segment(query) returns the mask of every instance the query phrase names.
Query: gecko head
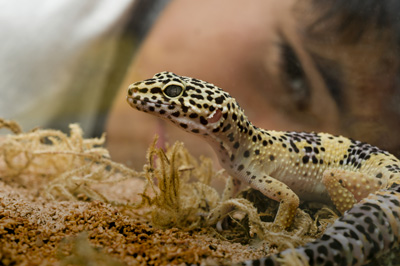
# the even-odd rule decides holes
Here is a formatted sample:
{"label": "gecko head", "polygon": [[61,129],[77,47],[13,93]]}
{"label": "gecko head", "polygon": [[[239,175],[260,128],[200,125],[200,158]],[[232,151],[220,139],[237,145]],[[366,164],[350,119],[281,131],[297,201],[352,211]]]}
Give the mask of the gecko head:
{"label": "gecko head", "polygon": [[160,72],[149,79],[131,84],[128,90],[127,100],[130,105],[138,110],[149,113],[163,118],[169,120],[178,126],[189,132],[208,136],[207,135],[218,132],[223,130],[224,122],[228,117],[232,109],[239,108],[235,100],[227,93],[216,86],[206,82],[192,78],[179,76],[171,72]]}

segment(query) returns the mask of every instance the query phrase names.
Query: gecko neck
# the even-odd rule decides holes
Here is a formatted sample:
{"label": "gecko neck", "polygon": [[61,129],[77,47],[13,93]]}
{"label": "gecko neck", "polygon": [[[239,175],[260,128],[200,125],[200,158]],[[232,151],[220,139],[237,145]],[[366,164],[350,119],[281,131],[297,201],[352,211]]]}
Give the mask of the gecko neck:
{"label": "gecko neck", "polygon": [[237,166],[242,165],[238,170],[240,171],[249,167],[251,163],[251,158],[254,158],[254,153],[257,148],[257,146],[265,140],[264,131],[252,125],[242,110],[237,110],[237,112],[228,115],[227,119],[221,122],[218,127],[219,131],[207,136],[207,139],[218,155],[221,164],[227,169],[237,169]]}

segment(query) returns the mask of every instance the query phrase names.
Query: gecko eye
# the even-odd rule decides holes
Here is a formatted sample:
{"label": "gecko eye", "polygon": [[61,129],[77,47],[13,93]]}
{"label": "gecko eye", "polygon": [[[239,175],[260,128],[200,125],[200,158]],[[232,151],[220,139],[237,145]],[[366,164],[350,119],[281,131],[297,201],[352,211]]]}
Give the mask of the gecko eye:
{"label": "gecko eye", "polygon": [[168,85],[163,91],[166,96],[171,97],[176,97],[180,95],[182,93],[183,89],[181,86],[177,85]]}

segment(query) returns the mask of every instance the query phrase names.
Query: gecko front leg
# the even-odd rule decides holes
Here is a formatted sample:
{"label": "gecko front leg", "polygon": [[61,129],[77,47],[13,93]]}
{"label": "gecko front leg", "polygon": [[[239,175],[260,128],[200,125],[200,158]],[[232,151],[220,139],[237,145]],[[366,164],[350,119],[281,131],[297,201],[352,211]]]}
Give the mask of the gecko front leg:
{"label": "gecko front leg", "polygon": [[[258,190],[267,197],[276,201],[280,203],[278,210],[273,223],[272,229],[275,231],[281,231],[288,228],[292,223],[297,209],[299,205],[299,198],[287,185],[280,181],[268,175],[264,175],[259,177],[253,176],[250,178],[249,183],[252,188]],[[209,223],[211,224],[215,223],[220,220],[228,213],[234,209],[234,205],[224,204],[216,209],[209,217]],[[237,189],[238,185],[237,183],[232,186]]]}
{"label": "gecko front leg", "polygon": [[266,175],[260,176],[252,176],[250,180],[250,186],[255,189],[260,191],[267,197],[276,201],[280,202],[279,208],[274,220],[273,225],[273,229],[279,231],[287,228],[291,225],[295,215],[297,209],[299,205],[299,198],[287,185],[280,181],[270,176]]}

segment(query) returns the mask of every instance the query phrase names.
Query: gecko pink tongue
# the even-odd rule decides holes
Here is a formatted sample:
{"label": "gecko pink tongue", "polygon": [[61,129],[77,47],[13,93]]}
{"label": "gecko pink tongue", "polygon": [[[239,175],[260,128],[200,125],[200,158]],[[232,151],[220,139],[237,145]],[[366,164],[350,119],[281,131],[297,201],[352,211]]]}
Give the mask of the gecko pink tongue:
{"label": "gecko pink tongue", "polygon": [[156,133],[159,137],[158,142],[157,140],[156,146],[157,148],[161,148],[164,150],[166,150],[166,136],[165,121],[161,120],[159,120],[157,124]]}
{"label": "gecko pink tongue", "polygon": [[222,113],[220,109],[217,109],[211,116],[207,118],[208,123],[214,123],[219,121],[222,116]]}

